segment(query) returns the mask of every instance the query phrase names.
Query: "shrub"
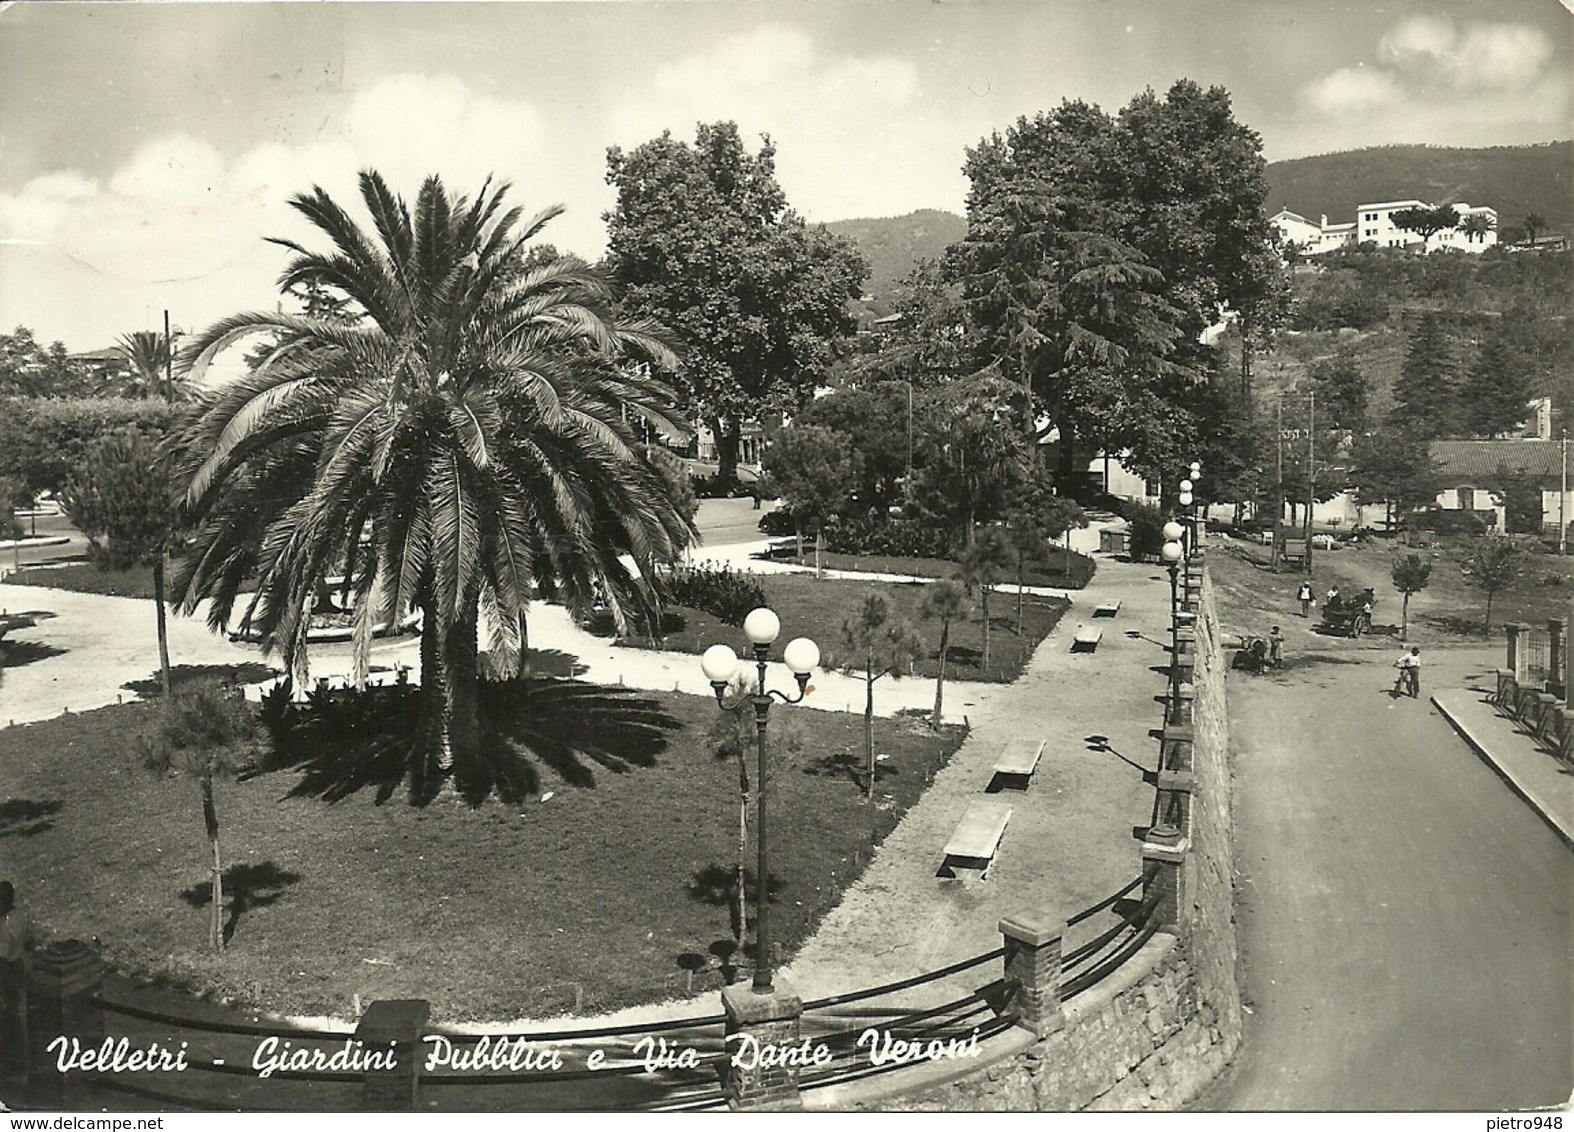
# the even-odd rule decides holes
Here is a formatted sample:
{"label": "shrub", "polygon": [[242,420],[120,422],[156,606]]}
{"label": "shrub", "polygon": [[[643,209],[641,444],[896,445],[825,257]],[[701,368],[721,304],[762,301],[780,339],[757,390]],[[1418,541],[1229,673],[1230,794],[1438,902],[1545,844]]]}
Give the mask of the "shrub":
{"label": "shrub", "polygon": [[901,557],[946,558],[949,551],[947,532],[937,525],[913,519],[891,519],[873,512],[860,516],[834,516],[826,526],[824,533],[826,547],[833,552]]}
{"label": "shrub", "polygon": [[1127,517],[1129,528],[1129,549],[1132,560],[1140,560],[1158,557],[1164,543],[1163,530],[1166,518],[1159,508],[1145,503],[1134,502],[1129,505]]}
{"label": "shrub", "polygon": [[152,440],[159,440],[173,428],[180,410],[164,402],[105,398],[62,400],[0,398],[0,474],[20,479],[31,492],[62,490],[94,444],[119,431],[130,430]]}
{"label": "shrub", "polygon": [[718,568],[707,566],[677,568],[658,579],[658,591],[666,602],[709,613],[728,624],[741,627],[744,619],[751,610],[768,604],[765,594],[754,575],[724,565]]}

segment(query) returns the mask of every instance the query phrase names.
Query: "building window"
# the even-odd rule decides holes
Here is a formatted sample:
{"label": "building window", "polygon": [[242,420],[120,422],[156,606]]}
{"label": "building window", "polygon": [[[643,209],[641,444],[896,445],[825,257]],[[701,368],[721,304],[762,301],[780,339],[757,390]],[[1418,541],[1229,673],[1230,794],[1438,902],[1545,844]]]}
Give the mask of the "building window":
{"label": "building window", "polygon": [[1460,487],[1458,491],[1459,505],[1461,510],[1470,511],[1475,511],[1475,489],[1468,487]]}

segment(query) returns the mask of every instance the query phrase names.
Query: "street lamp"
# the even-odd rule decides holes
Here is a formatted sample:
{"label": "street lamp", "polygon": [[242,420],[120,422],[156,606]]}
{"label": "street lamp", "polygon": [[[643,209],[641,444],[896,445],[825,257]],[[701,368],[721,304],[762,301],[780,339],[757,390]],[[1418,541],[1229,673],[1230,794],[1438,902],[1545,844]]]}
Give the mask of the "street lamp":
{"label": "street lamp", "polygon": [[799,689],[794,697],[766,687],[766,671],[770,647],[780,633],[780,619],[769,608],[756,608],[745,618],[743,630],[752,647],[757,670],[756,686],[729,703],[726,693],[742,661],[727,644],[712,645],[701,657],[701,668],[723,710],[737,712],[752,704],[755,715],[758,757],[756,834],[757,844],[756,940],[757,954],[752,988],[755,994],[770,994],[773,990],[769,946],[767,895],[768,866],[765,787],[768,718],[773,695],[786,704],[799,703],[805,696],[810,675],[820,660],[820,649],[809,638],[797,638],[787,644],[782,656]]}
{"label": "street lamp", "polygon": [[[1197,503],[1197,508],[1195,516],[1193,541],[1195,546],[1200,546],[1202,538],[1206,531],[1206,516],[1204,503],[1198,498]],[[1201,463],[1194,461],[1190,466],[1190,478],[1193,483],[1193,489],[1196,493],[1196,486],[1201,478]]]}
{"label": "street lamp", "polygon": [[1177,709],[1179,689],[1179,653],[1178,640],[1179,618],[1179,590],[1178,579],[1181,560],[1184,556],[1184,549],[1180,540],[1184,532],[1180,524],[1172,520],[1164,524],[1163,531],[1165,541],[1161,549],[1161,557],[1168,571],[1171,591],[1171,650],[1169,702],[1171,714]]}
{"label": "street lamp", "polygon": [[1188,558],[1195,545],[1194,538],[1191,533],[1192,522],[1191,515],[1191,510],[1193,502],[1193,482],[1189,479],[1182,479],[1180,483],[1179,504],[1182,509],[1182,514],[1186,519],[1186,527],[1183,532],[1186,536],[1183,548],[1185,554]]}

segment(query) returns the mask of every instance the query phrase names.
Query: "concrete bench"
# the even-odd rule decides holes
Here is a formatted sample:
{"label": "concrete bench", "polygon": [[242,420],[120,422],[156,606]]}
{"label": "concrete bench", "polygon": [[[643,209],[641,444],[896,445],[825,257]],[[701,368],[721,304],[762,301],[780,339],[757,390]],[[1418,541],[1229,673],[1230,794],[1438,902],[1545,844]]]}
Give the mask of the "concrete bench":
{"label": "concrete bench", "polygon": [[950,867],[953,861],[962,862],[981,868],[981,879],[987,879],[987,873],[1012,813],[1011,806],[974,801],[969,806],[945,847],[940,875],[955,876]]}
{"label": "concrete bench", "polygon": [[1072,651],[1085,651],[1090,652],[1096,649],[1101,640],[1103,632],[1102,628],[1092,628],[1080,625],[1074,635],[1072,646]]}
{"label": "concrete bench", "polygon": [[1044,739],[1018,738],[1008,742],[995,762],[993,769],[996,776],[1030,781],[1046,745]]}
{"label": "concrete bench", "polygon": [[1118,615],[1122,603],[1118,600],[1114,601],[1102,603],[1096,606],[1093,613],[1094,618],[1112,618]]}

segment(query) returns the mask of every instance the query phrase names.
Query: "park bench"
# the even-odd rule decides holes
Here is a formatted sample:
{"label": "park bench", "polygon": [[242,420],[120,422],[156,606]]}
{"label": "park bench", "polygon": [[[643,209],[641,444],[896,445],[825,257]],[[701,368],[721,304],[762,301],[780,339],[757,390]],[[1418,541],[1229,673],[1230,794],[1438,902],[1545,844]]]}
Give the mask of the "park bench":
{"label": "park bench", "polygon": [[1095,608],[1093,615],[1096,618],[1112,618],[1117,616],[1120,610],[1121,602],[1117,599],[1116,601],[1100,603]]}
{"label": "park bench", "polygon": [[987,879],[987,874],[1012,813],[1011,806],[974,801],[968,807],[944,848],[944,860],[938,875],[954,877],[953,862],[965,863],[969,867],[980,867],[980,879]]}
{"label": "park bench", "polygon": [[1101,640],[1103,632],[1102,628],[1091,628],[1087,626],[1079,626],[1073,638],[1072,652],[1083,651],[1091,652],[1096,649]]}
{"label": "park bench", "polygon": [[997,779],[1008,780],[1021,779],[1024,790],[1030,782],[1046,745],[1046,740],[1025,737],[1012,740],[1005,745],[992,768]]}

